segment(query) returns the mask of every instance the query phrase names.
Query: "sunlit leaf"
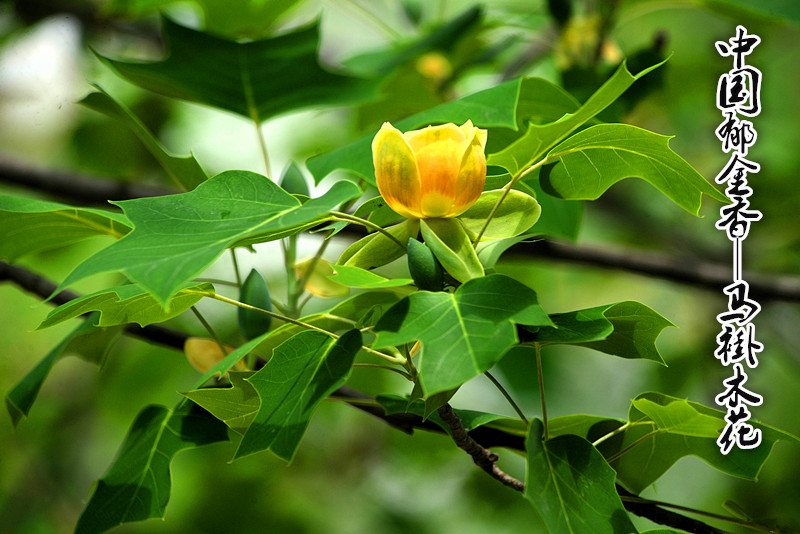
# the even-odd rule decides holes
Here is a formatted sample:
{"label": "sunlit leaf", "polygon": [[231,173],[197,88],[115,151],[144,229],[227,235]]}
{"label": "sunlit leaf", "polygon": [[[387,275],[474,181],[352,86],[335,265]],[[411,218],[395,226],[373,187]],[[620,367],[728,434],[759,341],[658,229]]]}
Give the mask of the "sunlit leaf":
{"label": "sunlit leaf", "polygon": [[497,274],[474,279],[464,284],[454,293],[419,291],[403,299],[387,311],[374,327],[378,335],[374,344],[376,348],[398,345],[418,340],[422,342],[422,351],[415,360],[424,392],[426,396],[458,387],[466,381],[491,368],[518,339],[512,321],[532,325],[552,324],[539,305],[534,291],[507,276]]}
{"label": "sunlit leaf", "polygon": [[558,157],[558,162],[543,169],[540,174],[541,187],[549,194],[566,199],[593,200],[599,197],[613,184],[627,177],[639,177],[651,184],[685,210],[698,216],[703,193],[723,202],[728,202],[727,197],[718,191],[689,164],[669,148],[669,138],[633,126],[622,124],[606,124],[591,127],[573,136],[552,149],[547,157]]}
{"label": "sunlit leaf", "polygon": [[503,167],[513,175],[537,162],[548,150],[595,116],[617,99],[629,87],[639,78],[661,65],[661,63],[647,69],[634,76],[627,69],[624,62],[609,80],[604,84],[578,109],[563,116],[553,122],[544,125],[530,124],[526,133],[521,137],[500,151],[490,155],[487,160],[488,164]]}
{"label": "sunlit leaf", "polygon": [[254,372],[228,372],[232,387],[222,388],[209,388],[197,389],[184,393],[186,397],[205,409],[237,433],[243,434],[251,424],[260,407],[260,401],[255,389],[246,379],[252,376]]}
{"label": "sunlit leaf", "polygon": [[356,267],[344,265],[337,265],[333,268],[336,274],[329,276],[330,280],[342,285],[349,287],[360,288],[384,288],[401,286],[411,284],[414,280],[406,278],[397,278],[391,279],[378,275],[373,272]]}
{"label": "sunlit leaf", "polygon": [[92,311],[100,311],[100,316],[98,325],[102,327],[130,323],[137,323],[141,326],[165,321],[182,313],[203,298],[202,293],[212,294],[215,288],[209,283],[189,283],[179,290],[169,302],[166,309],[150,294],[139,286],[131,284],[109,288],[74,299],[52,310],[37,329],[47,328]]}
{"label": "sunlit leaf", "polygon": [[129,235],[85,260],[62,283],[60,289],[88,276],[106,271],[121,271],[132,281],[154,295],[164,305],[185,283],[198,275],[227,248],[245,237],[297,226],[317,219],[342,202],[359,194],[358,188],[350,182],[338,182],[324,195],[303,204],[263,176],[248,171],[228,171],[215,176],[188,193],[118,202],[134,225],[134,229]]}
{"label": "sunlit leaf", "polygon": [[[658,479],[680,458],[690,455],[697,456],[714,468],[731,475],[749,479],[755,479],[766,461],[775,443],[782,440],[800,444],[800,439],[790,434],[751,419],[749,423],[762,431],[762,443],[754,449],[741,449],[734,446],[727,455],[722,455],[716,442],[719,434],[715,429],[723,429],[725,412],[710,408],[697,403],[654,392],[640,394],[632,403],[628,416],[631,423],[637,423],[625,431],[623,440],[609,447],[600,444],[600,449],[607,456],[625,449],[645,436],[651,434],[611,464],[617,472],[620,481],[632,492],[639,493]],[[639,408],[646,410],[650,415],[643,412]]]}
{"label": "sunlit leaf", "polygon": [[[525,193],[515,190],[510,190],[498,208],[494,213],[490,222],[483,234],[481,239],[501,239],[516,236],[526,231],[537,222],[541,213],[541,208],[536,199]],[[484,191],[472,207],[458,217],[470,235],[475,237],[481,230],[485,222],[494,209],[497,202],[503,195],[503,190]]]}

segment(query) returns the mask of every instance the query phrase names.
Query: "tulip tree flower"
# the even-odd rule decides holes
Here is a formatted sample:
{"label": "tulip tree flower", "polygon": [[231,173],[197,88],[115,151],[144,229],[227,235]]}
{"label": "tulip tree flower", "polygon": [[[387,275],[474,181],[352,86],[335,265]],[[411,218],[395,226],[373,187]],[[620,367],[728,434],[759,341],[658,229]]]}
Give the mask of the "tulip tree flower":
{"label": "tulip tree flower", "polygon": [[[406,253],[406,247],[397,243],[407,243],[421,233],[427,247],[450,276],[461,283],[483,275],[484,267],[479,258],[475,246],[480,241],[506,238],[518,235],[532,226],[539,217],[540,207],[534,198],[520,191],[483,191],[486,179],[486,158],[484,153],[488,131],[476,127],[469,120],[460,126],[450,123],[402,133],[386,121],[373,140],[372,147],[377,185],[381,195],[391,209],[406,219],[401,223],[372,234],[353,244],[340,257],[339,264],[371,269],[393,261]],[[494,209],[502,197],[502,209]]]}
{"label": "tulip tree flower", "polygon": [[394,211],[406,217],[420,219],[456,217],[472,206],[481,194],[486,179],[486,162],[484,152],[488,131],[474,127],[469,120],[460,127],[452,123],[402,133],[386,121],[372,142],[372,148],[378,189],[385,200]]}

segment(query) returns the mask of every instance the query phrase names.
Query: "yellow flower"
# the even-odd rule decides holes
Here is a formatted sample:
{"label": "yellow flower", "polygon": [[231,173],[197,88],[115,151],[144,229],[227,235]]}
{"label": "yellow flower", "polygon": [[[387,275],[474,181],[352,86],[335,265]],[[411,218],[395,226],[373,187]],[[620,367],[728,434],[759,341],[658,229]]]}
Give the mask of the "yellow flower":
{"label": "yellow flower", "polygon": [[484,151],[487,135],[486,130],[475,128],[470,120],[460,127],[452,123],[402,133],[386,121],[373,140],[372,147],[378,189],[390,207],[400,215],[410,218],[443,218],[456,217],[468,209],[480,196],[485,182],[486,166]]}

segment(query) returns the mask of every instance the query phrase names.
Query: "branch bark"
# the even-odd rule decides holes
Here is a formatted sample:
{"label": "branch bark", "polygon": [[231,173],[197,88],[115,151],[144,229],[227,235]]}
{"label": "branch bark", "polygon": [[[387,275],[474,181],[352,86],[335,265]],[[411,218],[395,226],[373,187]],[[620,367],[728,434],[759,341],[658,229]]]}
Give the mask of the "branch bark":
{"label": "branch bark", "polygon": [[[539,241],[532,243],[517,243],[506,252],[507,257],[535,258],[569,262],[612,269],[617,269],[707,289],[721,295],[721,289],[732,282],[731,266],[688,258],[674,258],[660,254],[629,249],[568,244],[554,241]],[[123,183],[109,178],[93,177],[69,172],[46,170],[0,159],[0,181],[47,193],[80,204],[106,204],[107,200],[122,200],[178,193],[173,189],[152,185]],[[745,271],[743,278],[748,281],[750,289],[749,297],[761,302],[776,300],[800,302],[800,277],[780,275],[768,275]],[[364,236],[363,230],[349,226],[339,234],[359,238]]]}
{"label": "branch bark", "polygon": [[[524,484],[501,471],[495,464],[497,456],[486,449],[499,446],[524,451],[524,438],[482,426],[467,433],[451,406],[447,404],[439,409],[439,414],[450,427],[452,436],[457,445],[470,454],[476,464],[502,483],[518,491],[523,491]],[[445,433],[438,425],[413,414],[386,414],[384,409],[377,404],[365,404],[373,398],[345,386],[335,391],[331,396],[347,401],[354,401],[350,405],[383,421],[393,427],[410,434],[416,429],[439,433]],[[659,524],[698,534],[726,534],[725,532],[702,522],[652,504],[628,502],[623,502],[626,510]],[[43,299],[48,298],[57,287],[53,282],[27,269],[0,261],[0,282],[10,282],[22,289]],[[143,326],[127,325],[125,333],[152,343],[183,351],[184,342],[190,336],[183,332],[158,325]],[[70,291],[63,291],[47,302],[58,306],[80,296]],[[621,497],[633,495],[618,485],[617,490]]]}

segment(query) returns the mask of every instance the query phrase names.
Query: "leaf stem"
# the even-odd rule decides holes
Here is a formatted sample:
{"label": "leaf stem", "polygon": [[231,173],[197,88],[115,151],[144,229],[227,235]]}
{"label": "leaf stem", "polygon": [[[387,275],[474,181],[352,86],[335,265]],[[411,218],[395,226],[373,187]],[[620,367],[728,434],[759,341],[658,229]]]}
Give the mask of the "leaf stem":
{"label": "leaf stem", "polygon": [[527,426],[529,422],[524,413],[517,404],[506,389],[502,385],[489,371],[483,372],[487,377],[503,395],[521,419]]}
{"label": "leaf stem", "polygon": [[642,436],[636,440],[628,446],[607,458],[606,457],[606,461],[610,464],[618,459],[641,443],[663,432],[661,429],[656,429]]}
{"label": "leaf stem", "polygon": [[379,232],[386,236],[394,242],[404,251],[406,251],[406,246],[385,229],[368,220],[349,214],[337,211],[330,211],[333,220],[338,220],[341,222],[349,222],[356,223]]}
{"label": "leaf stem", "polygon": [[[305,328],[323,333],[335,339],[339,339],[339,335],[316,326],[302,321],[244,303],[221,295],[198,291],[187,290],[188,293],[194,293],[240,307],[249,310],[264,314],[279,320]],[[406,359],[398,352],[397,356],[386,354],[366,346],[362,345],[361,349],[368,353],[379,357],[392,364],[401,365],[405,365]]]}
{"label": "leaf stem", "polygon": [[231,248],[229,249],[233,265],[236,282],[237,287],[241,288],[242,284],[242,280],[237,259],[236,255],[235,248]]}
{"label": "leaf stem", "polygon": [[407,373],[403,370],[378,364],[366,363],[354,363],[352,367],[377,368],[387,370],[399,374],[410,381],[413,381],[413,378]]}
{"label": "leaf stem", "polygon": [[294,270],[294,266],[296,262],[297,240],[297,235],[293,235],[281,241],[284,258],[285,269],[287,288],[287,298],[286,309],[287,315],[294,317],[298,316],[296,290],[297,280]]}
{"label": "leaf stem", "polygon": [[225,280],[212,278],[196,278],[192,281],[199,282],[206,282],[218,285],[221,285],[233,287],[238,287],[238,283]]}
{"label": "leaf stem", "polygon": [[503,194],[500,197],[495,204],[473,242],[473,248],[476,247],[502,203],[508,195],[511,189],[518,181],[531,172],[555,159],[548,156],[533,165],[516,173],[504,188]]}
{"label": "leaf stem", "polygon": [[542,410],[543,430],[543,441],[547,440],[549,436],[548,427],[548,421],[546,403],[544,388],[542,363],[541,354],[541,345],[535,342],[534,345],[536,359],[538,382],[540,393],[540,398]]}
{"label": "leaf stem", "polygon": [[227,355],[228,353],[221,339],[212,327],[203,316],[195,306],[191,306],[191,310],[196,317],[210,335],[221,349],[223,355]]}

